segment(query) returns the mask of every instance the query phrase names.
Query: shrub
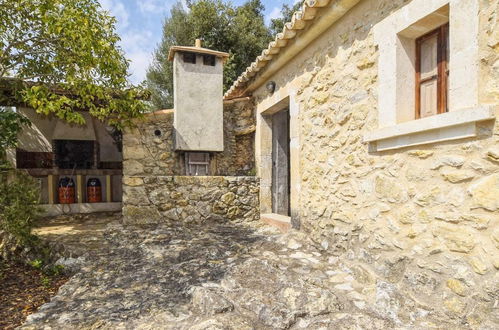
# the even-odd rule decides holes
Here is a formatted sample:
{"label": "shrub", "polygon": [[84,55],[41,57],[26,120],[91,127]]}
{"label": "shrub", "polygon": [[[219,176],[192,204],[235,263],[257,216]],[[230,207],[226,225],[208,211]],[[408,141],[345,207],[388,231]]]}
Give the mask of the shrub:
{"label": "shrub", "polygon": [[39,189],[38,185],[34,179],[28,175],[20,171],[9,171],[0,173],[0,229],[15,236],[22,244],[26,244],[35,239],[31,232],[34,222],[39,215],[40,211],[37,205],[39,201]]}

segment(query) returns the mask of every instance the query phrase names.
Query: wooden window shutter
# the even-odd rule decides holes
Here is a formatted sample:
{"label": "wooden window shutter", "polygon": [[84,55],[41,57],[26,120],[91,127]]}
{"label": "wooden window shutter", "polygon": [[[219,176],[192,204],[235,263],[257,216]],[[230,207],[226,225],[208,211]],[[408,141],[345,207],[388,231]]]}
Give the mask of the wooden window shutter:
{"label": "wooden window shutter", "polygon": [[186,164],[186,171],[188,176],[205,176],[209,175],[210,163],[210,154],[202,152],[190,152],[185,154]]}
{"label": "wooden window shutter", "polygon": [[416,118],[422,118],[442,113],[447,111],[447,60],[448,56],[447,47],[447,25],[445,25],[416,40]]}

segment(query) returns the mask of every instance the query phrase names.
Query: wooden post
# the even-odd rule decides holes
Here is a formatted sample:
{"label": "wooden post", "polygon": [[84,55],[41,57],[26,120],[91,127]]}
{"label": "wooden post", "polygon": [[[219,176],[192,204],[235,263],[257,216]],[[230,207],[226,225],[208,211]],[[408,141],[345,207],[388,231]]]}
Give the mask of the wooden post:
{"label": "wooden post", "polygon": [[55,180],[54,175],[48,175],[48,204],[55,204]]}
{"label": "wooden post", "polygon": [[84,203],[84,186],[85,182],[84,178],[86,178],[82,175],[77,175],[76,178],[77,184],[76,182],[77,190],[77,203]]}
{"label": "wooden post", "polygon": [[106,202],[111,203],[112,201],[112,176],[110,175],[106,175]]}

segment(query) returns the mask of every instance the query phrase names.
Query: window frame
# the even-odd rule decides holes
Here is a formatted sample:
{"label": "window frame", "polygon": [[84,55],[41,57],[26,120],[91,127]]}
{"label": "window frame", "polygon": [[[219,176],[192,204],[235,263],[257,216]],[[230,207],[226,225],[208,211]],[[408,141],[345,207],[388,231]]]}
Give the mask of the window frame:
{"label": "window frame", "polygon": [[[211,156],[209,152],[186,152],[184,156],[185,158],[186,176],[199,176],[198,168],[205,168],[206,172],[205,176],[210,176],[211,174],[210,167],[211,169]],[[202,161],[195,161],[191,159],[191,156],[195,156],[193,155],[203,156],[204,160]],[[191,171],[191,169],[195,169],[195,171]]]}
{"label": "window frame", "polygon": [[203,57],[203,65],[208,66],[216,66],[216,56],[214,55],[208,54],[204,54]]}
{"label": "window frame", "polygon": [[421,119],[421,88],[422,84],[435,78],[434,77],[421,79],[421,44],[425,41],[437,35],[437,115],[448,112],[448,77],[449,73],[448,68],[449,54],[447,48],[449,33],[449,23],[446,23],[416,39],[415,74],[415,119]]}
{"label": "window frame", "polygon": [[188,52],[184,52],[183,55],[183,62],[185,63],[192,64],[196,64],[197,60],[197,54],[195,53]]}

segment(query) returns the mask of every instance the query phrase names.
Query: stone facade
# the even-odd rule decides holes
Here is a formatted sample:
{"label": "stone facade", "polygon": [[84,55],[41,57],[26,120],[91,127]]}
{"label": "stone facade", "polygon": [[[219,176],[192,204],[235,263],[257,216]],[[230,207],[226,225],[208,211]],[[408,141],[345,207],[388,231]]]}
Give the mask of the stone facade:
{"label": "stone facade", "polygon": [[[137,122],[136,127],[126,132],[123,137],[124,176],[136,176],[159,175],[164,176],[185,175],[185,161],[182,153],[174,151],[174,129],[173,124],[174,110],[163,110],[148,115],[142,120]],[[255,122],[254,107],[250,100],[242,99],[224,103],[224,152],[211,154],[211,174],[221,176],[248,175],[254,171],[254,140]]]}
{"label": "stone facade", "polygon": [[124,181],[124,205],[123,212],[125,224],[155,224],[175,222],[200,224],[209,221],[213,221],[221,223],[228,222],[251,222],[259,219],[258,207],[259,203],[259,180],[255,177],[216,177],[172,176],[127,176]]}
{"label": "stone facade", "polygon": [[[478,327],[497,313],[499,254],[499,127],[494,119],[477,122],[475,136],[446,142],[430,143],[388,151],[371,152],[363,136],[379,128],[378,89],[379,76],[378,69],[379,50],[373,37],[373,27],[412,1],[404,0],[362,1],[293,59],[268,79],[276,82],[277,90],[270,96],[263,85],[253,90],[257,111],[256,154],[257,172],[261,179],[261,206],[263,214],[270,211],[271,126],[267,114],[272,114],[281,103],[291,111],[291,204],[293,224],[299,224],[319,248],[332,252],[365,270],[366,276],[379,280],[357,289],[375,300],[384,295],[387,299],[387,317],[400,325],[399,311],[416,306],[430,313],[440,313],[453,322]],[[476,1],[478,8],[479,87],[478,100],[480,105],[498,105],[499,64],[499,1]],[[450,1],[451,6],[459,6],[462,0]]]}
{"label": "stone facade", "polygon": [[125,222],[129,224],[160,223],[172,221],[181,221],[189,223],[198,223],[210,220],[221,222],[226,221],[251,221],[259,219],[259,180],[254,176],[254,107],[248,98],[224,103],[224,151],[219,153],[211,153],[210,173],[215,176],[203,177],[186,177],[184,154],[174,151],[173,124],[174,110],[159,111],[148,115],[142,120],[137,122],[136,127],[126,132],[123,137],[124,172],[123,187],[123,211]]}

